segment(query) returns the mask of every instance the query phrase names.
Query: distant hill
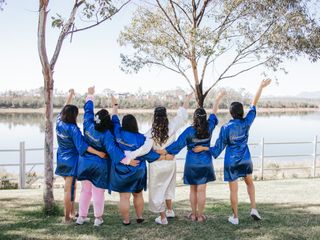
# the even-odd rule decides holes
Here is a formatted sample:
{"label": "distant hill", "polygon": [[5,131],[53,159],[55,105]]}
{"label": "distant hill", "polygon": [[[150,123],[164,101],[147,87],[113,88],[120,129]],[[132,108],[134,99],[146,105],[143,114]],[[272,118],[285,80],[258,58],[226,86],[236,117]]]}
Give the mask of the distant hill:
{"label": "distant hill", "polygon": [[320,91],[315,91],[313,92],[303,92],[297,95],[298,98],[313,99],[320,99]]}

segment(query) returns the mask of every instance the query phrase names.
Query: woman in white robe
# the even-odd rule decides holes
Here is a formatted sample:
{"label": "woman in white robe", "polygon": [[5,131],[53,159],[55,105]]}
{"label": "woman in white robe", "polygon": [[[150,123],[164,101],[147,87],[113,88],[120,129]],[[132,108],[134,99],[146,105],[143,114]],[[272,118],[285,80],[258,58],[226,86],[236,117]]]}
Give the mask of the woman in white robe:
{"label": "woman in white robe", "polygon": [[[175,217],[172,200],[175,198],[176,176],[176,160],[171,161],[156,161],[149,164],[149,187],[148,185],[149,193],[149,210],[155,213],[159,213],[161,215],[155,219],[155,223],[163,225],[168,224],[167,217],[171,218]],[[187,108],[188,108],[190,99],[192,95],[188,95],[185,100],[183,106],[178,109],[177,114],[169,123],[167,116],[166,107],[159,107],[155,108],[152,127],[146,135],[153,140],[153,151],[162,150],[175,141],[177,131],[186,124],[188,117]]]}

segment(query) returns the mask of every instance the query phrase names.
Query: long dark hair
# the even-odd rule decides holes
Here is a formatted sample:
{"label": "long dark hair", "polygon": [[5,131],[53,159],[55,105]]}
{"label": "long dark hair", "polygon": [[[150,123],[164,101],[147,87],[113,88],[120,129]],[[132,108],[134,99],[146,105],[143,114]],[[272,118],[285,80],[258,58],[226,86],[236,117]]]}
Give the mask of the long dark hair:
{"label": "long dark hair", "polygon": [[154,116],[153,121],[151,134],[153,139],[157,144],[161,145],[169,138],[168,131],[169,133],[169,129],[168,127],[169,123],[167,115],[166,108],[164,107],[156,107],[154,111]]}
{"label": "long dark hair", "polygon": [[231,116],[235,119],[243,119],[244,111],[242,103],[238,102],[232,102],[229,109]]}
{"label": "long dark hair", "polygon": [[193,120],[193,126],[196,131],[196,137],[199,139],[205,139],[209,137],[210,136],[209,131],[209,126],[207,118],[207,114],[204,108],[197,108],[194,113]]}
{"label": "long dark hair", "polygon": [[137,121],[135,117],[131,114],[128,114],[124,116],[122,120],[122,129],[129,132],[138,133],[139,131]]}
{"label": "long dark hair", "polygon": [[111,120],[111,118],[109,112],[105,109],[100,109],[95,115],[94,119],[95,125],[94,124],[95,130],[96,130],[100,132],[104,132],[107,130],[112,130],[113,128],[113,124]]}
{"label": "long dark hair", "polygon": [[69,105],[69,104],[64,106],[61,112],[61,120],[66,123],[68,123],[77,124],[76,119],[77,121],[78,111],[78,107],[74,105]]}

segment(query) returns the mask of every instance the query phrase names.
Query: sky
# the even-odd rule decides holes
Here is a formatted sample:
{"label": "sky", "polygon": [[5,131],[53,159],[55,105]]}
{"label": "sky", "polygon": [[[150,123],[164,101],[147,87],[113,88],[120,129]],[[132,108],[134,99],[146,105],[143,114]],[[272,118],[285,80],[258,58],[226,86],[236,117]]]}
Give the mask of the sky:
{"label": "sky", "polygon": [[[111,20],[95,28],[75,34],[72,43],[67,39],[64,44],[54,72],[55,88],[62,91],[66,91],[70,88],[75,88],[76,92],[84,93],[88,86],[95,85],[97,93],[107,88],[120,92],[136,92],[140,89],[147,91],[154,91],[174,89],[178,87],[189,89],[187,82],[179,75],[159,67],[145,68],[137,74],[126,74],[120,70],[120,53],[124,53],[129,50],[119,46],[117,40],[120,32],[126,24],[130,22],[135,3],[134,1]],[[8,90],[24,90],[37,88],[43,85],[43,81],[37,47],[38,0],[8,0],[3,12],[0,12],[0,92]],[[295,61],[288,61],[283,64],[289,74],[285,74],[280,71],[267,74],[272,79],[278,78],[278,84],[274,82],[266,91],[265,95],[284,96],[293,96],[302,92],[316,91],[320,90],[320,62],[312,63],[302,57]],[[260,80],[264,77],[260,74],[266,69],[262,67],[231,79],[227,79],[218,84],[218,88],[230,87],[236,89],[243,88],[254,94]],[[51,2],[47,30],[47,44],[49,56],[51,56],[60,30],[50,28],[50,16],[56,13],[61,13],[66,16],[70,10],[73,0],[56,0]],[[208,72],[208,83],[222,70],[211,68]]]}

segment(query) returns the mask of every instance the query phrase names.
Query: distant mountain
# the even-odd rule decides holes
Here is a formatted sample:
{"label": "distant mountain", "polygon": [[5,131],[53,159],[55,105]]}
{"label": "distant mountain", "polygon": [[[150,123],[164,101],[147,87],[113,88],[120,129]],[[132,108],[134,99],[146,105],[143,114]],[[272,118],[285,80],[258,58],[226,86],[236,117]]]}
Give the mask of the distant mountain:
{"label": "distant mountain", "polygon": [[298,98],[302,98],[313,99],[320,99],[320,91],[316,91],[312,92],[303,92],[297,95]]}

